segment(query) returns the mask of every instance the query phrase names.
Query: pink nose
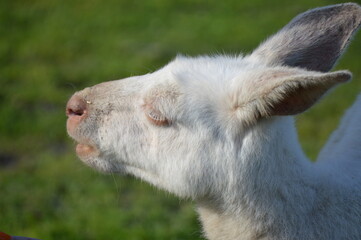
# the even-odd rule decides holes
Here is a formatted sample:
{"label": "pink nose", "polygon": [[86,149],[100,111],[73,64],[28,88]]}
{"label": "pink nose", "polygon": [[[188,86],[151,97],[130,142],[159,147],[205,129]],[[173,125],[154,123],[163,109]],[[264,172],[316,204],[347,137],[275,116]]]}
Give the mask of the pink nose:
{"label": "pink nose", "polygon": [[79,117],[84,115],[86,111],[87,107],[87,104],[84,99],[76,95],[73,95],[70,99],[67,104],[66,111],[66,115],[69,117],[79,116]]}
{"label": "pink nose", "polygon": [[86,101],[81,97],[77,95],[73,95],[69,100],[66,107],[66,114],[68,117],[67,124],[67,128],[69,132],[69,133],[73,132],[81,120],[85,118],[87,114],[87,106],[88,108]]}

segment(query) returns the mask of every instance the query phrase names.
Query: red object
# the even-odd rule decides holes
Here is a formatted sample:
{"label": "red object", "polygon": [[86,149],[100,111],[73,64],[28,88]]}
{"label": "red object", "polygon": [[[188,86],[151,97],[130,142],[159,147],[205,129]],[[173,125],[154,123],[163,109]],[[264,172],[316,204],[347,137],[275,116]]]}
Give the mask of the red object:
{"label": "red object", "polygon": [[13,238],[11,236],[5,233],[1,232],[0,233],[0,240],[10,240]]}

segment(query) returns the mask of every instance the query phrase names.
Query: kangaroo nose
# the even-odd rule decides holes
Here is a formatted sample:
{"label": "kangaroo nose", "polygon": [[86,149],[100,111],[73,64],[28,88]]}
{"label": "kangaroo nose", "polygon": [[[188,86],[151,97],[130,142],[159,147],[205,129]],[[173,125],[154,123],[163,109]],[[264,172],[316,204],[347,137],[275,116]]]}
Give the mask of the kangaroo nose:
{"label": "kangaroo nose", "polygon": [[83,116],[86,112],[87,108],[87,104],[85,100],[79,96],[75,95],[73,95],[69,100],[67,104],[66,111],[66,116],[67,114],[68,118],[75,117],[79,117]]}
{"label": "kangaroo nose", "polygon": [[77,95],[73,95],[69,100],[66,107],[66,115],[68,116],[67,123],[67,129],[69,134],[72,135],[76,130],[81,121],[87,116],[87,104],[85,100],[81,97]]}

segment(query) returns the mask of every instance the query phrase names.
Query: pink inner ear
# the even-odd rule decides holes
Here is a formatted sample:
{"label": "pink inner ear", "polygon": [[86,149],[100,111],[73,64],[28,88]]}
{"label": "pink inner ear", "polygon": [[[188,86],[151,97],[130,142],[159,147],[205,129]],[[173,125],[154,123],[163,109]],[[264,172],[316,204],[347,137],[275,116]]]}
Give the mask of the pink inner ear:
{"label": "pink inner ear", "polygon": [[[270,79],[279,79],[283,77],[285,77],[293,75],[296,73],[297,73],[296,70],[292,70],[288,69],[287,71],[283,70],[275,69],[277,70],[271,69],[262,74],[257,80],[259,84],[263,84],[270,81]],[[299,70],[297,71],[300,72]]]}
{"label": "pink inner ear", "polygon": [[271,107],[271,115],[293,115],[301,113],[305,111],[314,104],[315,104],[318,99],[328,90],[327,88],[323,89],[318,86],[312,86],[305,88],[304,86],[300,86],[297,88],[293,89],[285,95]]}
{"label": "pink inner ear", "polygon": [[274,69],[265,69],[264,71],[260,72],[258,76],[253,80],[252,81],[252,85],[256,87],[259,90],[266,89],[268,85],[279,81],[280,79],[302,74],[306,72],[307,71],[296,69],[284,69],[276,68]]}
{"label": "pink inner ear", "polygon": [[297,69],[293,70],[291,69],[287,75],[287,71],[276,71],[272,70],[262,74],[261,80],[255,81],[256,83],[255,93],[256,95],[255,99],[259,98],[258,107],[257,107],[261,114],[261,116],[267,117],[272,116],[277,116],[295,115],[304,112],[322,98],[324,94],[338,84],[346,82],[352,77],[351,73],[347,71],[340,71],[329,73],[319,73]]}

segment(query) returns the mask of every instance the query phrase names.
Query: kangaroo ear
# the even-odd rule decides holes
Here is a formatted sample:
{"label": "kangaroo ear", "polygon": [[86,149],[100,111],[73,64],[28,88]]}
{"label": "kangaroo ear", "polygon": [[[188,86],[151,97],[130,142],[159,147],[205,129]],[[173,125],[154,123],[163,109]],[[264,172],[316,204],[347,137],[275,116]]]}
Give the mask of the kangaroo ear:
{"label": "kangaroo ear", "polygon": [[309,70],[325,72],[330,70],[348,45],[351,38],[357,30],[361,22],[361,8],[358,4],[352,3],[346,3],[313,9],[299,15],[277,33],[261,44],[252,54],[251,56],[263,61],[272,66],[282,65],[305,68]]}
{"label": "kangaroo ear", "polygon": [[257,115],[263,117],[289,115],[293,115],[301,113],[305,111],[318,101],[326,92],[338,84],[348,81],[351,77],[351,73],[347,71],[340,71],[329,73],[309,72],[305,71],[305,72],[280,78],[268,79],[262,88],[262,90],[256,100],[251,102],[256,110]]}

